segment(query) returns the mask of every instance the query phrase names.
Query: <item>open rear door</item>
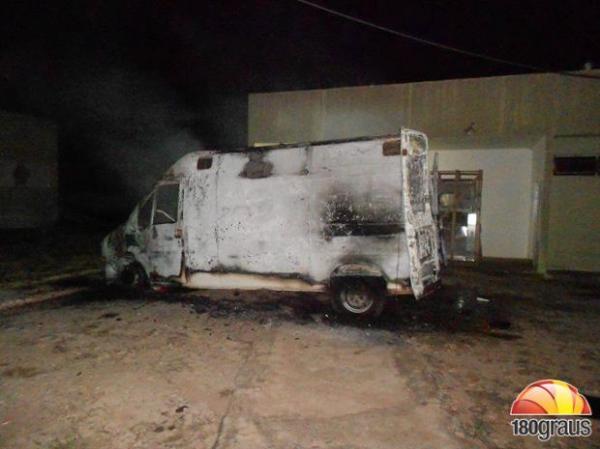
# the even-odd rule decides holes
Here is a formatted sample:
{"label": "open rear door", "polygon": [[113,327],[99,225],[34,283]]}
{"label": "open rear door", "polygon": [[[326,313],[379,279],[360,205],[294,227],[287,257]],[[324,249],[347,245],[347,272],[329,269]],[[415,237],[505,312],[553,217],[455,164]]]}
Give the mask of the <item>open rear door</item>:
{"label": "open rear door", "polygon": [[422,133],[412,130],[402,129],[402,138],[403,203],[404,207],[405,227],[410,264],[410,273],[411,287],[417,300],[433,290],[439,279],[439,271],[440,267],[438,245],[439,245],[437,228],[432,213],[432,201],[430,189],[430,176],[427,164],[427,137]]}

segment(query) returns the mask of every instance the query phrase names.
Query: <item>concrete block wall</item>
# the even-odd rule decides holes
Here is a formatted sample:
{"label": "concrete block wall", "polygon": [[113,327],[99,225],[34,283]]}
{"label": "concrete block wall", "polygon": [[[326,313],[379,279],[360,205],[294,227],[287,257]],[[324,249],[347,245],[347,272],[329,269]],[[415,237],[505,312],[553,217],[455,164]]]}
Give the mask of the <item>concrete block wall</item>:
{"label": "concrete block wall", "polygon": [[0,229],[17,228],[32,228],[48,226],[58,219],[58,173],[57,150],[57,126],[49,121],[34,117],[0,111]]}

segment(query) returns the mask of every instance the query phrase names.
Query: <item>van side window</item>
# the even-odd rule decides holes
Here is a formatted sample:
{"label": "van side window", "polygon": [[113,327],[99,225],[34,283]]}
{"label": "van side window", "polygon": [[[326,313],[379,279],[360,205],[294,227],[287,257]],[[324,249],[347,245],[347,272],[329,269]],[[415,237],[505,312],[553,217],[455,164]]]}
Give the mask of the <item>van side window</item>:
{"label": "van side window", "polygon": [[212,157],[210,158],[206,158],[200,157],[197,161],[197,169],[199,170],[203,170],[210,169],[212,166]]}
{"label": "van side window", "polygon": [[178,212],[179,184],[165,184],[158,187],[156,191],[156,204],[153,223],[155,225],[173,223],[177,223]]}
{"label": "van side window", "polygon": [[138,215],[138,225],[139,229],[143,229],[147,228],[150,224],[152,209],[154,195],[150,195],[146,200],[144,204],[139,208]]}

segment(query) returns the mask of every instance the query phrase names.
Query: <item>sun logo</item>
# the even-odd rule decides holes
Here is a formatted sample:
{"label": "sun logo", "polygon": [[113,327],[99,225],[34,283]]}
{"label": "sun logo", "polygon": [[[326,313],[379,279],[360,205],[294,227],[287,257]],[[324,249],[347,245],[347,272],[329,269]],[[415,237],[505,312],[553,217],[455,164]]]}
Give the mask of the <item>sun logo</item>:
{"label": "sun logo", "polygon": [[572,385],[563,381],[547,379],[532,383],[522,390],[513,403],[511,409],[511,415],[592,415],[590,406],[586,398]]}

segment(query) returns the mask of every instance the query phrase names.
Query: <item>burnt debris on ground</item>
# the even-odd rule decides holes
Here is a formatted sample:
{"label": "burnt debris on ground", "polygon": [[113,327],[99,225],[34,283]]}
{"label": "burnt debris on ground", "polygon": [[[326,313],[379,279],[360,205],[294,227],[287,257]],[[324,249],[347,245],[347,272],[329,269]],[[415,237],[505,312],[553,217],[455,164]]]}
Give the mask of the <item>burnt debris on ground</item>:
{"label": "burnt debris on ground", "polygon": [[[514,302],[512,298],[478,300],[477,293],[467,288],[448,286],[432,297],[419,301],[412,299],[390,299],[382,316],[370,321],[359,320],[337,315],[330,309],[328,296],[324,294],[292,293],[279,293],[267,291],[242,292],[238,291],[194,291],[174,288],[165,291],[141,290],[105,285],[99,277],[79,276],[50,283],[53,288],[85,287],[85,290],[49,302],[20,308],[86,307],[90,303],[123,300],[131,301],[134,308],[142,307],[147,303],[158,301],[167,302],[189,308],[190,313],[208,316],[215,319],[224,318],[235,318],[255,321],[259,323],[285,321],[301,324],[316,323],[332,327],[348,326],[359,328],[400,332],[467,332],[508,339],[519,338],[518,334],[511,333],[510,308]],[[118,319],[117,315],[106,313],[100,319]]]}
{"label": "burnt debris on ground", "polygon": [[506,283],[504,269],[492,266],[478,270],[469,267],[451,268],[445,273],[445,286],[433,296],[419,301],[405,298],[390,299],[381,318],[369,321],[359,321],[337,315],[332,311],[327,294],[289,293],[278,293],[267,291],[206,291],[171,288],[161,291],[132,289],[106,285],[100,275],[75,276],[50,282],[48,288],[59,289],[86,287],[83,290],[50,302],[23,307],[84,307],[89,303],[122,300],[132,301],[132,307],[138,308],[155,301],[169,302],[189,308],[190,313],[209,316],[216,319],[229,317],[266,322],[288,321],[300,324],[317,323],[331,327],[348,326],[359,328],[415,333],[428,332],[468,333],[509,340],[520,339],[519,326],[514,324],[515,314],[532,320],[530,310],[540,308],[562,313],[575,312],[600,297],[597,280],[586,277],[583,282],[576,282],[580,279],[561,275],[548,280],[527,270],[510,273],[511,283]]}

